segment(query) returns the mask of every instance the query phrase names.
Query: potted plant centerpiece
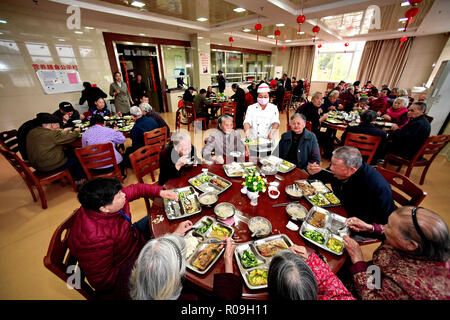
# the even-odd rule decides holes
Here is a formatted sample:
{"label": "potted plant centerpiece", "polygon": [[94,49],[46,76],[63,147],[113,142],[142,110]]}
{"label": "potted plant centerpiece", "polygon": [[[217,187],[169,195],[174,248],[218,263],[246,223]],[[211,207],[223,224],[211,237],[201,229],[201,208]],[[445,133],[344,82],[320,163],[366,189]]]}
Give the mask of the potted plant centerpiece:
{"label": "potted plant centerpiece", "polygon": [[265,192],[267,188],[266,186],[268,181],[264,178],[262,178],[259,172],[251,172],[243,175],[244,181],[242,184],[243,188],[242,192],[247,194],[247,195],[251,201],[251,206],[256,206],[257,204],[257,200],[259,196],[259,192]]}

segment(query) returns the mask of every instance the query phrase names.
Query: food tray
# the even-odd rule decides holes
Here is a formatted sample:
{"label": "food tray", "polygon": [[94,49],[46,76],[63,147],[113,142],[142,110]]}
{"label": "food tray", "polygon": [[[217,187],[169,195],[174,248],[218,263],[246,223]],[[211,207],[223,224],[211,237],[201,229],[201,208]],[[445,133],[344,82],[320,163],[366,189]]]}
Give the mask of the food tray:
{"label": "food tray", "polygon": [[269,147],[270,146],[272,142],[271,140],[266,138],[259,137],[256,139],[246,138],[242,138],[242,142],[250,147],[253,146],[253,147],[258,146],[265,146]]}
{"label": "food tray", "polygon": [[184,194],[188,192],[192,193],[186,197],[188,198],[192,205],[197,206],[197,210],[190,212],[192,213],[187,213],[187,208],[188,204],[179,197],[179,201],[172,200],[168,199],[164,199],[164,207],[166,215],[169,220],[173,220],[180,219],[192,216],[201,212],[202,210],[201,205],[198,199],[198,194],[192,186],[182,187],[183,188],[174,189],[173,191],[179,194]]}
{"label": "food tray", "polygon": [[[345,247],[342,236],[349,235],[349,230],[347,225],[343,230],[337,231],[337,227],[345,225],[346,218],[322,208],[315,206],[314,205],[309,212],[299,231],[300,236],[319,247],[331,253],[338,255],[342,255],[344,251]],[[313,215],[317,211],[326,214],[325,224],[323,228],[318,228],[308,223]],[[334,238],[342,243],[342,248],[340,252],[336,252],[327,247],[327,244],[330,238]],[[304,234],[305,231],[313,231],[318,232],[322,234],[324,239],[323,244],[307,237]]]}
{"label": "food tray", "polygon": [[[272,257],[263,257],[258,250],[257,247],[258,246],[265,243],[269,243],[273,241],[281,241],[286,244],[287,247],[291,247],[293,244],[289,237],[284,234],[278,234],[266,238],[260,239],[253,241],[247,242],[237,246],[234,253],[237,262],[238,268],[243,278],[245,283],[249,289],[260,289],[267,288],[267,284],[257,286],[251,285],[248,279],[248,276],[250,272],[256,269],[268,270]],[[254,267],[245,268],[242,263],[240,258],[242,254],[245,250],[249,250],[255,257],[255,258],[261,263]]]}
{"label": "food tray", "polygon": [[[188,180],[189,183],[197,189],[203,192],[214,192],[218,194],[219,194],[225,191],[231,187],[232,183],[229,181],[217,175],[210,172],[203,172]],[[216,185],[210,182],[209,181],[214,178],[218,179],[223,182],[224,182],[227,186],[223,188]],[[204,176],[208,176],[208,178],[202,180],[203,175]]]}
{"label": "food tray", "polygon": [[225,174],[229,177],[233,177],[231,178],[237,177],[241,177],[250,170],[260,171],[256,163],[252,162],[246,162],[242,163],[234,162],[230,164],[224,164],[223,167]]}
{"label": "food tray", "polygon": [[[192,235],[202,240],[190,257],[186,261],[186,266],[192,271],[199,274],[206,274],[217,261],[223,253],[225,251],[225,247],[223,247],[213,260],[209,263],[207,267],[203,270],[196,268],[193,264],[197,257],[209,244],[202,242],[207,239],[211,239],[210,235],[213,230],[212,226],[218,226],[227,229],[230,233],[229,237],[232,237],[234,234],[234,228],[228,225],[224,224],[209,216],[204,216],[198,221],[193,225],[192,230],[185,236]],[[205,222],[212,223],[209,227],[205,232],[201,233],[194,229],[201,227]],[[220,246],[220,242],[218,245]]]}
{"label": "food tray", "polygon": [[[314,183],[321,183],[323,187],[323,191],[325,192],[320,192],[315,188],[314,188],[316,192],[315,192],[314,196],[305,196],[305,197],[310,204],[314,206],[324,207],[325,208],[329,207],[333,207],[341,205],[341,202],[327,186],[319,180],[309,180],[307,181],[311,186],[315,187],[311,184]],[[317,197],[323,200],[324,204],[319,204],[311,199],[315,197]],[[324,195],[327,194],[330,196],[335,198],[337,202],[333,203]],[[306,181],[301,181],[304,182]]]}
{"label": "food tray", "polygon": [[262,165],[266,165],[267,164],[272,165],[277,167],[277,171],[280,173],[286,173],[290,172],[296,168],[296,165],[280,158],[272,155],[269,156],[260,158],[259,160]]}
{"label": "food tray", "polygon": [[344,124],[345,122],[346,121],[330,118],[328,119],[325,120],[325,121],[332,124]]}

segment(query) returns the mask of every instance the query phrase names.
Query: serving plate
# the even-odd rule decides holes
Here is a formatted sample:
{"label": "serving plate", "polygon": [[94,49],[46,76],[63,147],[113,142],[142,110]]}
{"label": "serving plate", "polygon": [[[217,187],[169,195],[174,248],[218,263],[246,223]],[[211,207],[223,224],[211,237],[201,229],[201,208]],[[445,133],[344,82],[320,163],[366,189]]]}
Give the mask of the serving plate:
{"label": "serving plate", "polygon": [[[229,181],[213,173],[209,172],[203,172],[188,180],[188,182],[195,188],[203,192],[213,192],[219,194],[225,191],[231,187],[232,183]],[[220,186],[211,182],[212,179],[217,179],[221,181],[224,185],[223,187]]]}
{"label": "serving plate", "polygon": [[278,157],[271,155],[269,156],[260,158],[259,161],[262,165],[265,165],[276,166],[279,173],[286,173],[290,172],[296,168],[296,165],[292,163]]}
{"label": "serving plate", "polygon": [[255,172],[259,172],[260,170],[255,162],[244,162],[242,163],[238,162],[234,162],[230,164],[224,164],[223,167],[225,174],[229,177],[235,178],[236,177],[241,177],[246,173],[250,173],[251,171]]}
{"label": "serving plate", "polygon": [[[340,200],[336,197],[331,189],[327,187],[324,183],[319,180],[301,180],[302,183],[306,183],[313,187],[315,191],[315,195],[305,195],[306,200],[312,205],[326,208],[329,207],[333,207],[341,205]],[[329,199],[332,199],[336,202],[334,203]],[[322,203],[317,202],[317,200],[321,201]],[[327,196],[324,195],[327,194]]]}
{"label": "serving plate", "polygon": [[[201,212],[202,210],[201,205],[198,199],[198,193],[190,186],[179,188],[172,190],[179,195],[179,201],[172,200],[168,199],[164,199],[164,207],[166,215],[169,220],[175,220],[184,218],[192,216]],[[191,210],[189,213],[189,206],[194,206],[197,210]]]}

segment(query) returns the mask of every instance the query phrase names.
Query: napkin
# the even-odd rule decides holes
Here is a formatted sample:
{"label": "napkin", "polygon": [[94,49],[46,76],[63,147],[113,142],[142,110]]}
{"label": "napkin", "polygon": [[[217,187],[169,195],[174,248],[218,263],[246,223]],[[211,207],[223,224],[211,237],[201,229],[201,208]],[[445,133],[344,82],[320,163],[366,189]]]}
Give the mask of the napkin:
{"label": "napkin", "polygon": [[293,231],[297,231],[299,229],[298,225],[297,225],[292,222],[290,220],[286,226],[286,228],[287,228]]}
{"label": "napkin", "polygon": [[231,226],[234,225],[235,221],[234,217],[233,216],[224,220],[220,219],[216,219],[219,221],[226,224]]}

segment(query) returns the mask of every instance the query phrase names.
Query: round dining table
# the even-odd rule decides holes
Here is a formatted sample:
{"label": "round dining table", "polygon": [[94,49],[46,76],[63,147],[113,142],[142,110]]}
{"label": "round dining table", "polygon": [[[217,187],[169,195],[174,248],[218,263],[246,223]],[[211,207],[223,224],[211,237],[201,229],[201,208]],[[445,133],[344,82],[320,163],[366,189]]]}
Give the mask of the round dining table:
{"label": "round dining table", "polygon": [[[189,186],[188,179],[201,173],[203,168],[207,168],[209,172],[216,174],[232,182],[232,186],[219,195],[217,203],[226,202],[232,203],[241,214],[234,216],[235,222],[233,226],[234,230],[233,240],[239,244],[253,240],[245,218],[259,216],[267,218],[272,224],[272,235],[283,234],[287,235],[294,244],[305,246],[309,253],[318,252],[325,257],[330,268],[335,273],[342,267],[348,255],[345,251],[341,256],[330,253],[303,239],[297,231],[292,231],[285,227],[290,220],[286,212],[286,206],[271,207],[276,204],[292,202],[285,193],[286,186],[292,184],[295,180],[308,178],[308,174],[304,171],[297,168],[288,173],[278,174],[283,180],[277,180],[274,175],[266,176],[268,182],[279,181],[280,196],[276,199],[270,199],[267,192],[260,193],[257,206],[251,206],[248,196],[241,193],[243,178],[233,178],[227,177],[221,164],[214,164],[208,165],[204,164],[183,169],[181,177],[170,180],[164,185],[169,189]],[[202,207],[201,213],[182,219],[168,220],[165,214],[163,198],[156,198],[153,202],[151,212],[150,227],[154,236],[158,237],[174,231],[180,222],[190,220],[194,224],[204,216],[210,216],[216,219],[213,208]],[[212,293],[214,274],[224,272],[224,261],[223,255],[207,273],[203,275],[195,273],[189,269],[186,270],[186,279],[196,287],[200,288],[203,292]],[[268,299],[268,289],[251,290],[244,285],[242,299],[263,300]],[[348,217],[343,206],[338,206],[326,209],[343,216]],[[312,205],[303,198],[299,202],[309,211]],[[234,274],[240,275],[237,264],[234,258]],[[162,215],[164,219],[155,219],[157,215]],[[155,224],[153,220],[158,220]],[[300,223],[296,222],[300,228]]]}

